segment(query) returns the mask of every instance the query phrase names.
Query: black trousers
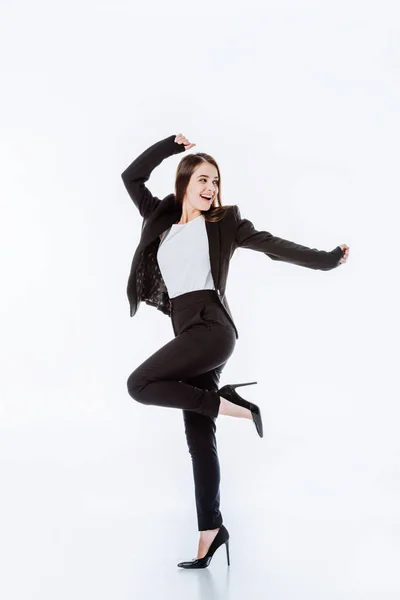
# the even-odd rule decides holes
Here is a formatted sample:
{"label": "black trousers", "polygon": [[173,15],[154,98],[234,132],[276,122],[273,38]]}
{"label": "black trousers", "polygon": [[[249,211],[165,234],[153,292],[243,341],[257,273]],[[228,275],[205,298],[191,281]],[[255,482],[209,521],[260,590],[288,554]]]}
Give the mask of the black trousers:
{"label": "black trousers", "polygon": [[216,420],[219,411],[220,399],[217,391],[222,370],[234,350],[236,342],[235,331],[214,290],[195,290],[171,299],[171,317],[175,338],[163,346],[132,372],[127,381],[128,391],[132,398],[143,404],[182,409],[187,442],[192,462],[195,492],[198,527],[199,531],[219,528],[223,521],[220,509],[220,469],[216,439]]}

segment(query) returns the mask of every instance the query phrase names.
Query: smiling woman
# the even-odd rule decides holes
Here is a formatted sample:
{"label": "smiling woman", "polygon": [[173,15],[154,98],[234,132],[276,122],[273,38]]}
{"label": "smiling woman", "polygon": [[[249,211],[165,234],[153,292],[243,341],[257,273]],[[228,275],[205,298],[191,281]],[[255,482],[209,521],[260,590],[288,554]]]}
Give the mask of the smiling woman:
{"label": "smiling woman", "polygon": [[[177,168],[175,182],[175,194],[177,202],[182,206],[182,211],[181,222],[184,223],[203,213],[205,220],[211,222],[215,222],[224,218],[226,211],[233,205],[222,205],[221,190],[221,180],[219,168],[215,159],[210,155],[206,153],[187,154],[180,162]],[[178,134],[176,140],[180,139]]]}
{"label": "smiling woman", "polygon": [[200,537],[197,558],[177,564],[184,568],[203,568],[208,566],[216,549],[225,544],[229,563],[228,545],[229,533],[224,525],[220,508],[220,468],[216,444],[216,419],[220,414],[252,420],[259,436],[264,437],[260,408],[237,394],[234,388],[255,384],[255,382],[219,386],[221,374],[235,347],[238,334],[225,294],[230,261],[236,249],[240,247],[262,252],[270,258],[322,271],[333,270],[344,256],[344,249],[338,246],[332,251],[318,250],[278,237],[267,231],[257,231],[252,222],[241,217],[239,206],[221,205],[221,180],[218,165],[209,154],[200,153],[184,156],[177,168],[174,193],[161,200],[151,194],[145,184],[153,170],[163,159],[193,147],[185,137],[179,134],[170,136],[154,144],[133,161],[122,175],[125,186],[143,218],[141,239],[132,261],[127,290],[132,316],[136,313],[140,302],[144,301],[170,316],[175,337],[136,368],[128,377],[127,384],[129,395],[141,404],[181,409],[194,477],[198,526]]}

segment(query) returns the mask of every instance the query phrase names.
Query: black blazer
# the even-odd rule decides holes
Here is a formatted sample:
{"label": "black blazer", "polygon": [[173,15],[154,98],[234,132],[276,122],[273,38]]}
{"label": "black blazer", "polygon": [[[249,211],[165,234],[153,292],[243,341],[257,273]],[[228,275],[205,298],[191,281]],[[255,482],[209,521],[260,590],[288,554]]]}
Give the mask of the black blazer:
{"label": "black blazer", "polygon": [[[127,290],[131,318],[137,313],[141,300],[170,316],[171,312],[171,302],[157,262],[157,252],[160,242],[160,234],[179,220],[182,213],[181,207],[177,202],[174,194],[170,194],[161,200],[153,195],[145,185],[152,171],[167,157],[185,151],[184,145],[176,143],[174,134],[152,145],[135,159],[121,175],[124,184],[130,196],[143,218],[140,240],[133,257],[128,281]],[[330,252],[314,249],[277,237],[266,231],[257,231],[249,220],[242,218],[238,206],[234,204],[227,212],[224,218],[217,222],[205,222],[209,245],[211,271],[216,291],[223,307],[235,328],[236,338],[239,337],[228,303],[225,293],[230,260],[236,248],[243,247],[264,253],[272,259],[287,262],[314,269],[329,270],[338,266],[343,253],[339,245]]]}

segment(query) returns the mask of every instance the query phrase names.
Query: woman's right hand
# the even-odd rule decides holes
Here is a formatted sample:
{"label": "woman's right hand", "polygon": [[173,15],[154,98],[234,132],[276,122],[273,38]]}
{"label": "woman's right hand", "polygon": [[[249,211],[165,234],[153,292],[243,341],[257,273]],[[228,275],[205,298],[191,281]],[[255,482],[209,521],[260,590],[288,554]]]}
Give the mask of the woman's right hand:
{"label": "woman's right hand", "polygon": [[176,136],[176,137],[174,141],[177,143],[182,144],[185,146],[185,150],[187,150],[195,146],[197,144],[193,143],[190,143],[187,138],[180,133]]}

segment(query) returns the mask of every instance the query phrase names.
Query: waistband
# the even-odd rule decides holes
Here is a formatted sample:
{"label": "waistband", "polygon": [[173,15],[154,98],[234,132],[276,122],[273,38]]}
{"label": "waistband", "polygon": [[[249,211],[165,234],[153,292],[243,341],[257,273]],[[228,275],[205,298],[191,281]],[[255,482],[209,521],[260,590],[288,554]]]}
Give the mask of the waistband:
{"label": "waistband", "polygon": [[205,289],[201,290],[196,290],[192,291],[182,294],[170,299],[170,302],[172,310],[178,310],[189,306],[197,302],[214,302],[218,303],[220,302],[218,294],[216,290],[210,289]]}

